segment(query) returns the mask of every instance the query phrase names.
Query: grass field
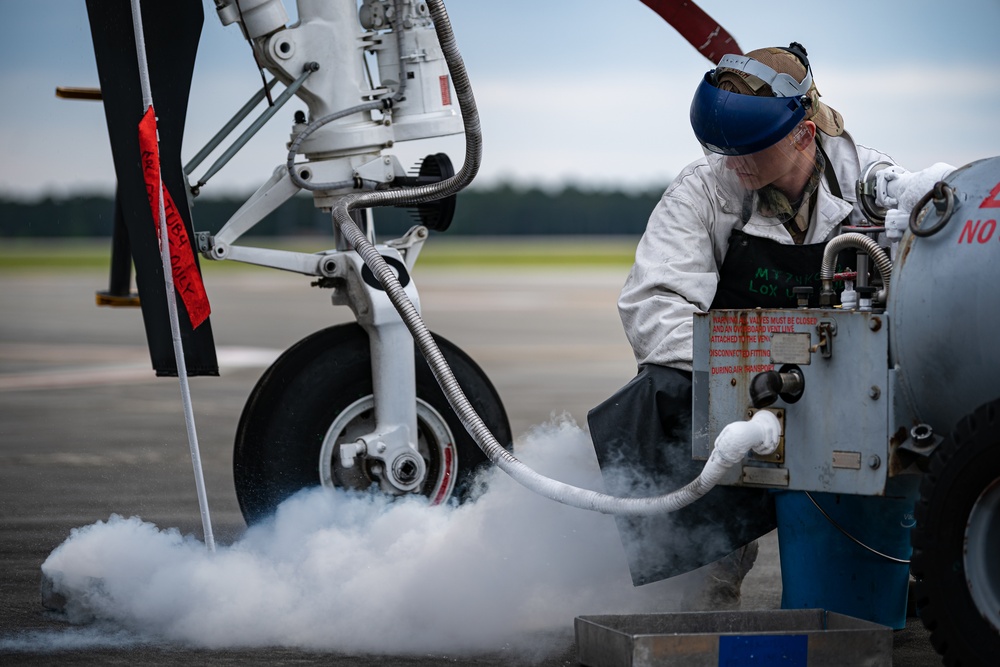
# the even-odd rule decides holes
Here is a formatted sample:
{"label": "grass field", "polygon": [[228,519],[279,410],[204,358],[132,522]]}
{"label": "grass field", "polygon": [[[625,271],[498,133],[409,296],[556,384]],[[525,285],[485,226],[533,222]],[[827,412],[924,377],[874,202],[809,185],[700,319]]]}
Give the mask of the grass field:
{"label": "grass field", "polygon": [[[638,238],[632,237],[568,237],[433,237],[424,247],[418,260],[419,266],[631,266]],[[110,239],[6,239],[0,240],[0,271],[105,269],[109,267]],[[282,239],[253,238],[245,244],[306,252],[317,252],[333,247],[332,238]],[[205,271],[232,270],[245,266],[235,262],[216,262],[201,260]]]}

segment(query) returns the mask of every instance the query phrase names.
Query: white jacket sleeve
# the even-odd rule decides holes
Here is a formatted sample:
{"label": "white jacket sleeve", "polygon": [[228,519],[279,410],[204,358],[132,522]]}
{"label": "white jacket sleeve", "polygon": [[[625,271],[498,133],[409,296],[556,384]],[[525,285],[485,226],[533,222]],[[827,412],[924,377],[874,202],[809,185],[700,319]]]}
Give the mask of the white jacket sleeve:
{"label": "white jacket sleeve", "polygon": [[620,295],[618,305],[625,332],[631,344],[638,364],[657,364],[691,371],[692,349],[692,315],[697,311],[707,311],[715,295],[718,282],[718,264],[720,260],[713,237],[711,219],[714,215],[712,207],[705,202],[714,201],[707,191],[710,186],[687,169],[668,189],[652,213],[645,232],[637,247],[635,262]]}

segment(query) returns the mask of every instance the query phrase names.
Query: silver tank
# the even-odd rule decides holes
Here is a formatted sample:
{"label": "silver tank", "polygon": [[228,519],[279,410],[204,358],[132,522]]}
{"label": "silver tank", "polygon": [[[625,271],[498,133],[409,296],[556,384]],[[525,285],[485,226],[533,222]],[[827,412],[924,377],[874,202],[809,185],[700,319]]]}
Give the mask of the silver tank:
{"label": "silver tank", "polygon": [[[941,434],[950,433],[958,421],[982,404],[1000,397],[1000,156],[971,163],[949,175],[944,181],[954,190],[951,214],[939,210],[932,198],[919,211],[917,228],[924,236],[908,231],[900,243],[893,269],[887,310],[891,321],[890,366],[896,369],[899,391],[912,415]],[[939,200],[946,208],[948,196]]]}

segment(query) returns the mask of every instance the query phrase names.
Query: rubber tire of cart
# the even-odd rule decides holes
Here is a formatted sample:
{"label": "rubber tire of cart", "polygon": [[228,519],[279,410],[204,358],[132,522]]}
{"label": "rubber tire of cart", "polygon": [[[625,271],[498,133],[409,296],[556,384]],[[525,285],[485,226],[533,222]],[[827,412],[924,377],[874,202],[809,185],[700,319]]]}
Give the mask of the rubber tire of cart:
{"label": "rubber tire of cart", "polygon": [[[286,350],[262,376],[247,400],[238,426],[234,451],[234,482],[241,511],[249,526],[271,515],[280,503],[302,489],[320,485],[320,454],[327,431],[345,409],[372,394],[371,363],[368,336],[360,326],[352,323],[326,328],[307,337]],[[467,500],[473,489],[474,475],[489,461],[453,412],[420,352],[416,351],[416,391],[418,400],[435,409],[448,425],[457,459],[457,477],[450,497],[443,502]],[[467,397],[500,443],[511,449],[511,431],[501,399],[488,378],[473,360],[453,344],[435,334],[436,341]],[[430,456],[424,454],[429,484],[433,484],[431,472],[441,465],[436,447],[430,447]],[[430,437],[426,424],[418,417],[418,428],[422,436]],[[435,490],[426,487],[421,490],[427,496]]]}
{"label": "rubber tire of cart", "polygon": [[[935,453],[929,471],[921,482],[921,496],[915,508],[916,527],[912,535],[913,552],[910,569],[916,579],[915,588],[917,613],[930,633],[930,641],[948,665],[993,665],[1000,652],[1000,635],[979,611],[966,579],[965,536],[970,515],[985,490],[1000,483],[1000,399],[982,406],[958,423],[954,433]],[[997,561],[989,581],[977,585],[990,585],[995,593],[1000,585],[1000,560]]]}

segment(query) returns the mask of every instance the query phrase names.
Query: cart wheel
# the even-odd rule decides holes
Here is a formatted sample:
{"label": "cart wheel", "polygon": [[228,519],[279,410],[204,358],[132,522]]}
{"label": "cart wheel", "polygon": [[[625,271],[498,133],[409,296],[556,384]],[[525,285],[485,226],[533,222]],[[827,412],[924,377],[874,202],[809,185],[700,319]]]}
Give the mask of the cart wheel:
{"label": "cart wheel", "polygon": [[[339,445],[370,431],[374,423],[369,337],[358,324],[345,324],[318,331],[289,348],[261,377],[246,403],[238,427],[234,451],[234,478],[237,497],[245,520],[250,525],[270,515],[283,500],[302,489],[319,485],[363,490],[378,482],[365,464],[346,469],[340,465]],[[418,447],[427,467],[426,481],[420,492],[435,504],[468,498],[474,473],[489,461],[451,409],[419,350],[416,354]],[[509,449],[512,440],[507,417],[497,391],[473,360],[444,338],[434,337],[465,393],[495,437]]]}
{"label": "cart wheel", "polygon": [[958,424],[953,437],[939,449],[921,486],[921,497],[917,505],[911,568],[916,580],[916,602],[918,613],[930,633],[930,641],[948,665],[993,665],[1000,654],[1000,498],[1000,399],[980,407]]}

